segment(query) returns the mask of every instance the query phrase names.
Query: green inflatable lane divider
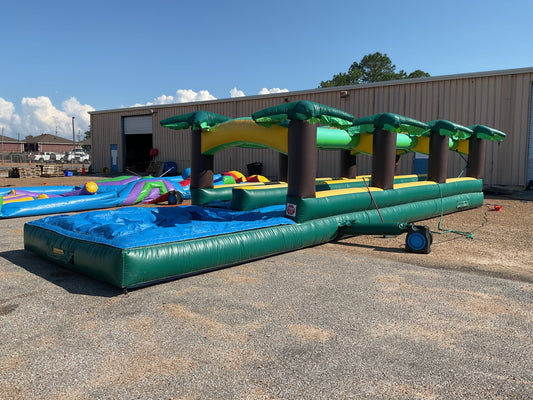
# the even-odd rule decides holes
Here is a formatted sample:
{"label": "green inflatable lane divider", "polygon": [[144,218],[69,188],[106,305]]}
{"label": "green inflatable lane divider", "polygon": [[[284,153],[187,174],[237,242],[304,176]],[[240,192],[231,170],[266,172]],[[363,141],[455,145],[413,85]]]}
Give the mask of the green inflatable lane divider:
{"label": "green inflatable lane divider", "polygon": [[379,208],[379,212],[375,209],[371,209],[329,217],[338,219],[339,227],[347,226],[348,224],[377,225],[381,223],[381,217],[387,223],[398,223],[403,222],[410,223],[436,217],[442,215],[473,208],[479,207],[483,205],[483,192],[476,192],[474,193],[464,193],[441,198],[423,200],[405,204],[398,204],[388,207]]}
{"label": "green inflatable lane divider", "polygon": [[[287,184],[266,185],[262,188],[255,186],[250,187],[240,186],[234,186],[231,197],[225,197],[226,201],[231,199],[231,209],[242,211],[247,211],[268,206],[282,204],[286,203],[287,189]],[[354,188],[363,188],[365,185],[362,179],[342,179],[338,180],[317,181],[314,189],[318,192],[330,190]],[[408,175],[404,176],[396,176],[394,182],[396,184],[411,182],[416,182],[420,180],[422,176],[414,175]]]}
{"label": "green inflatable lane divider", "polygon": [[191,198],[191,204],[201,206],[205,205],[212,202],[219,201],[230,201],[232,198],[232,189],[235,187],[244,187],[253,186],[253,187],[269,185],[275,185],[275,183],[269,182],[255,182],[251,183],[229,184],[220,185],[216,187],[212,188],[190,188]]}
{"label": "green inflatable lane divider", "polygon": [[232,192],[232,187],[224,185],[223,187],[217,188],[190,188],[191,198],[191,204],[195,205],[202,206],[211,202],[216,201],[227,201],[231,200]]}
{"label": "green inflatable lane divider", "polygon": [[354,212],[362,210],[375,209],[374,200],[380,209],[400,204],[414,203],[422,200],[437,199],[463,193],[482,192],[482,180],[466,178],[452,182],[440,184],[423,182],[419,185],[389,190],[372,190],[373,199],[367,191],[359,191],[347,194],[344,190],[341,195],[335,195],[335,191],[328,192],[326,196],[302,199],[291,197],[287,197],[287,203],[291,208],[289,216],[297,222],[302,222],[317,218],[323,218],[336,214]]}

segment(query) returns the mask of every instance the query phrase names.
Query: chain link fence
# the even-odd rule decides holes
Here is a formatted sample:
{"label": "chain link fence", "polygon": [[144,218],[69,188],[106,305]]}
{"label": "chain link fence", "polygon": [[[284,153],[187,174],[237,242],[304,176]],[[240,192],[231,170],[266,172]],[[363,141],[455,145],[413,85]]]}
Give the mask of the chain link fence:
{"label": "chain link fence", "polygon": [[5,165],[19,164],[28,163],[30,162],[30,154],[28,153],[0,153],[0,159],[2,164]]}

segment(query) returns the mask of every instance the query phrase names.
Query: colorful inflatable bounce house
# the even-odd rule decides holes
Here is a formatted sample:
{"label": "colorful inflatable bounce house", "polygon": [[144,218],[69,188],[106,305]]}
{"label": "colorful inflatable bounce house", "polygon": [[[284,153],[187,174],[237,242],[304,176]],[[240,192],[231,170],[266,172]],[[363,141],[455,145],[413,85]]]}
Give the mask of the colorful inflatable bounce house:
{"label": "colorful inflatable bounce house", "polygon": [[0,218],[13,218],[57,213],[72,212],[149,203],[169,193],[175,193],[181,201],[191,196],[188,190],[188,181],[181,177],[156,178],[149,176],[145,177],[133,176],[121,176],[88,183],[80,187],[70,186],[47,186],[0,189]]}
{"label": "colorful inflatable bounce house", "polygon": [[[24,232],[25,248],[59,264],[123,288],[138,287],[327,242],[346,235],[407,233],[406,250],[427,253],[431,240],[430,232],[412,223],[420,220],[483,205],[482,181],[486,141],[503,140],[505,134],[485,126],[477,125],[467,127],[443,120],[422,122],[395,114],[385,113],[357,119],[345,112],[309,101],[301,101],[273,107],[254,113],[251,118],[234,119],[204,111],[177,116],[161,121],[162,126],[186,132],[191,129],[191,163],[190,191],[192,205],[177,207],[125,208],[109,211],[96,211],[70,216],[54,216],[27,223]],[[279,151],[280,181],[218,186],[214,184],[213,162],[215,154],[229,146],[266,147]],[[317,148],[341,150],[341,179],[317,179]],[[399,158],[410,151],[429,154],[428,176],[396,176],[395,171]],[[449,151],[459,152],[467,157],[466,177],[449,179],[446,175]],[[370,176],[356,176],[356,156],[360,153],[373,155]]]}
{"label": "colorful inflatable bounce house", "polygon": [[[184,199],[190,199],[190,168],[187,168],[181,176],[166,177],[138,176],[121,176],[89,182],[81,186],[51,186],[8,188],[0,189],[0,219],[69,212],[73,212],[141,204],[154,204],[165,202],[172,204],[181,204]],[[268,180],[264,177],[257,175],[247,177],[236,171],[230,171],[225,173],[214,175],[214,181],[217,186],[227,184],[234,185],[241,182],[262,182]]]}

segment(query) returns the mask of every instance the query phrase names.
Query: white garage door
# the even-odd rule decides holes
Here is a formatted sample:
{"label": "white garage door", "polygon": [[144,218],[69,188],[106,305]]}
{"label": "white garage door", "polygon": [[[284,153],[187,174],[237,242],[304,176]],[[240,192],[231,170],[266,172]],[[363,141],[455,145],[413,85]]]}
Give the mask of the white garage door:
{"label": "white garage door", "polygon": [[144,116],[124,117],[123,121],[124,123],[124,135],[145,134],[152,134],[152,115],[147,115],[149,116]]}

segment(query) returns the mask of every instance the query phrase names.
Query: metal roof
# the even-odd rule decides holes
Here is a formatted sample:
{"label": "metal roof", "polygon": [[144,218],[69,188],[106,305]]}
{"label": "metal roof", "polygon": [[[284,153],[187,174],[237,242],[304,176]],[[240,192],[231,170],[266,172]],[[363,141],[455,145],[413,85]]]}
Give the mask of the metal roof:
{"label": "metal roof", "polygon": [[533,73],[533,66],[524,68],[501,70],[457,74],[397,80],[368,83],[354,85],[340,86],[325,88],[320,88],[260,95],[255,95],[232,98],[227,98],[212,100],[183,103],[174,103],[155,105],[148,105],[133,107],[124,107],[113,109],[89,111],[88,114],[94,114],[143,110],[148,112],[152,112],[156,109],[179,106],[192,105],[211,104],[258,99],[267,97],[276,98],[314,93],[337,91],[341,90],[358,89],[408,84],[420,82],[433,82],[438,81],[477,78],[501,75],[511,75],[516,74]]}
{"label": "metal roof", "polygon": [[34,137],[28,138],[21,142],[29,143],[33,143],[62,144],[70,144],[74,143],[71,140],[63,138],[62,137],[49,134],[45,133]]}

